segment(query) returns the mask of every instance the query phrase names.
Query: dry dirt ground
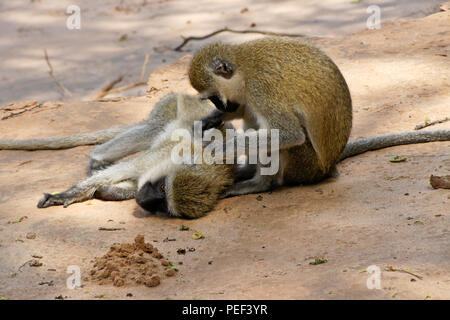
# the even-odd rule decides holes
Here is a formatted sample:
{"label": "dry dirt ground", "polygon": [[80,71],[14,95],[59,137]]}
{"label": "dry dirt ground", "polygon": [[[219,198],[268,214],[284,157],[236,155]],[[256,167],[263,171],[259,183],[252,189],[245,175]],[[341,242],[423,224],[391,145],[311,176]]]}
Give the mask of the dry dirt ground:
{"label": "dry dirt ground", "polygon": [[[366,10],[369,5],[380,5],[382,23],[394,19],[420,18],[438,11],[441,0],[362,0],[357,3],[350,0],[230,0],[224,1],[194,0],[169,0],[16,0],[0,2],[0,105],[27,99],[45,101],[66,98],[48,75],[48,67],[43,58],[43,48],[47,50],[55,70],[55,76],[63,82],[77,100],[88,98],[94,90],[122,74],[124,78],[122,84],[137,80],[146,54],[152,54],[147,71],[154,71],[164,64],[172,63],[210,41],[220,40],[229,41],[240,41],[251,39],[253,35],[223,33],[212,39],[189,43],[180,53],[172,49],[181,43],[181,36],[203,35],[226,26],[235,29],[252,29],[304,34],[311,36],[333,36],[354,33],[364,29],[369,15]],[[74,4],[80,7],[81,28],[73,30],[66,29],[67,7]],[[124,92],[127,96],[141,96],[145,90],[140,87]]]}
{"label": "dry dirt ground", "polygon": [[[199,220],[184,220],[149,214],[140,209],[134,201],[108,202],[93,200],[63,208],[36,209],[36,204],[43,192],[61,191],[84,178],[87,156],[93,147],[80,147],[68,150],[30,152],[0,151],[0,297],[8,299],[52,299],[60,295],[69,299],[416,299],[450,299],[450,192],[443,189],[433,190],[429,184],[429,176],[450,174],[450,141],[384,149],[345,160],[338,166],[340,177],[315,185],[279,189],[271,193],[249,195],[222,200],[213,212]],[[411,21],[385,23],[381,30],[360,32],[349,36],[309,39],[333,58],[347,79],[354,100],[354,126],[351,139],[385,133],[412,130],[416,124],[449,116],[450,96],[449,72],[450,36],[450,11]],[[1,121],[0,139],[55,136],[90,131],[143,119],[157,100],[169,91],[192,92],[186,78],[188,56],[178,62],[160,69],[150,76],[147,95],[114,102],[91,102],[49,103],[17,116]],[[132,242],[136,234],[142,234],[179,268],[178,274],[153,288],[138,286],[118,288],[83,282],[83,287],[73,290],[66,289],[67,266],[79,265],[83,276],[91,269],[94,257],[103,255],[113,243]],[[381,289],[368,290],[366,268],[372,264],[381,268]],[[25,263],[39,254],[42,267],[32,267]],[[388,159],[394,155],[406,156],[407,162],[391,163]],[[192,239],[193,230],[200,230],[205,237],[199,240]],[[98,231],[99,227],[126,228],[118,231]],[[310,265],[316,258],[327,259],[326,264]],[[196,248],[181,255],[176,252],[179,248]],[[448,121],[431,128],[450,128]],[[179,231],[181,224],[189,226],[190,231]],[[406,271],[385,271],[389,266]],[[35,239],[27,239],[28,233],[35,233]],[[41,284],[52,280],[54,285]]]}

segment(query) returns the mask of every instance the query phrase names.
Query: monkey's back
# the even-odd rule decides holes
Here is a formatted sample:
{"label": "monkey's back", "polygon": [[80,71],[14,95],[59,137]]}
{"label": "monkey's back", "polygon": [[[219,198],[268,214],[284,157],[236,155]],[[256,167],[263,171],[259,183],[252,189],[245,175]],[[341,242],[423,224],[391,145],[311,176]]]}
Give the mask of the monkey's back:
{"label": "monkey's back", "polygon": [[[306,141],[304,145],[292,148],[290,150],[284,176],[292,183],[305,183],[314,182],[323,178],[332,170],[347,142],[350,134],[352,123],[352,104],[349,90],[344,78],[338,68],[330,58],[320,50],[301,41],[275,38],[266,38],[235,46],[238,52],[239,57],[236,61],[246,61],[242,65],[245,73],[254,75],[245,79],[249,94],[248,99],[249,103],[256,105],[261,112],[272,117],[271,122],[279,129],[282,136],[282,130],[296,130],[299,125],[305,129]],[[298,172],[300,168],[304,168],[302,172]]]}

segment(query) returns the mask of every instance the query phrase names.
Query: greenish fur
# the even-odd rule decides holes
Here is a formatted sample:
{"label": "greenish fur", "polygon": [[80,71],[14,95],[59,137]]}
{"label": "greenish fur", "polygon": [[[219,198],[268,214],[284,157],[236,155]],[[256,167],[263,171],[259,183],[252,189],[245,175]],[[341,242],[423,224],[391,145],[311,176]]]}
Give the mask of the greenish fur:
{"label": "greenish fur", "polygon": [[[183,165],[177,170],[172,173],[173,177],[169,177],[166,181],[171,181],[171,199],[176,214],[190,218],[197,218],[203,216],[214,208],[224,191],[231,186],[234,180],[236,169],[236,165],[232,164],[206,164],[204,160],[202,164],[190,165]],[[223,135],[226,129],[233,128],[227,124],[219,127]],[[191,150],[194,150],[192,145]]]}
{"label": "greenish fur", "polygon": [[222,193],[233,183],[234,177],[234,167],[230,165],[213,164],[211,165],[201,164],[182,169],[176,173],[172,181],[172,186],[174,194],[173,198],[176,210],[180,215],[191,218],[197,218],[204,215],[208,212],[212,210],[217,203]]}
{"label": "greenish fur", "polygon": [[[244,95],[239,98],[245,107],[251,110],[249,114],[259,114],[267,121],[269,129],[280,129],[280,149],[288,149],[284,163],[283,180],[287,183],[310,183],[319,181],[331,173],[341,154],[348,140],[352,124],[352,107],[350,94],[346,82],[335,64],[320,50],[300,41],[275,38],[266,38],[237,45],[230,45],[215,43],[205,47],[195,54],[191,63],[189,75],[192,86],[201,93],[206,91],[211,92],[220,91],[219,85],[208,68],[212,59],[217,57],[231,63],[235,71],[241,78]],[[290,143],[304,130],[306,141],[301,145],[294,146]],[[255,120],[245,119],[254,128]]]}

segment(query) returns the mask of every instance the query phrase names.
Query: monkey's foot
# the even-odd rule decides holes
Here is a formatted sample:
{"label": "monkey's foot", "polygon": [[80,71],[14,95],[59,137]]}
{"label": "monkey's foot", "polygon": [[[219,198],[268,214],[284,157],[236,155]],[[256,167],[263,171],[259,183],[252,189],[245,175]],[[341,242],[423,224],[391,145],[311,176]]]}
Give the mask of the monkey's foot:
{"label": "monkey's foot", "polygon": [[37,205],[38,208],[46,208],[52,206],[62,205],[66,207],[73,203],[77,201],[77,199],[73,197],[69,197],[63,193],[59,194],[53,194],[45,193],[43,197],[39,201]]}

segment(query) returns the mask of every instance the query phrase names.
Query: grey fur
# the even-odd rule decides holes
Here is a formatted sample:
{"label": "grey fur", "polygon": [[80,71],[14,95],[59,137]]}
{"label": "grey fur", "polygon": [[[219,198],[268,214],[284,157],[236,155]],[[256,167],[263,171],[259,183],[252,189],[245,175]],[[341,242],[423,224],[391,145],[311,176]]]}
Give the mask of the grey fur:
{"label": "grey fur", "polygon": [[[121,133],[108,142],[96,148],[91,155],[90,167],[92,175],[64,192],[53,194],[46,193],[37,206],[41,208],[57,205],[62,205],[66,207],[72,203],[84,201],[94,197],[106,200],[123,200],[135,198],[138,188],[148,181],[152,182],[172,172],[175,166],[170,157],[173,147],[180,142],[171,140],[170,133],[177,129],[182,128],[188,130],[192,130],[194,120],[199,120],[213,110],[213,106],[192,96],[170,94],[157,103],[145,123],[138,123],[126,131]],[[112,164],[114,162],[124,157],[141,151],[141,153],[135,158]],[[99,163],[105,168],[99,168]]]}

